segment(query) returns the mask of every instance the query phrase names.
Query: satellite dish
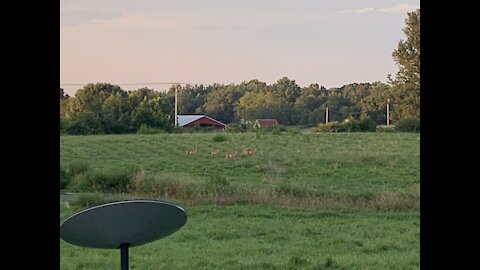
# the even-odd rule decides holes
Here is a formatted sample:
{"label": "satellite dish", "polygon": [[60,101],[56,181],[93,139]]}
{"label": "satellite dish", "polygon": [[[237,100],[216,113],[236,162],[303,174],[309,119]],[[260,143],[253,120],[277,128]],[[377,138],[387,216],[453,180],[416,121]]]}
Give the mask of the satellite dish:
{"label": "satellite dish", "polygon": [[184,210],[180,207],[163,201],[147,200],[128,200],[126,201],[112,202],[92,207],[74,214],[63,222],[60,227],[60,237],[67,242],[76,245],[93,248],[117,249],[121,249],[121,270],[128,270],[128,248],[148,243],[162,238],[174,233],[178,230],[186,223],[187,217]]}

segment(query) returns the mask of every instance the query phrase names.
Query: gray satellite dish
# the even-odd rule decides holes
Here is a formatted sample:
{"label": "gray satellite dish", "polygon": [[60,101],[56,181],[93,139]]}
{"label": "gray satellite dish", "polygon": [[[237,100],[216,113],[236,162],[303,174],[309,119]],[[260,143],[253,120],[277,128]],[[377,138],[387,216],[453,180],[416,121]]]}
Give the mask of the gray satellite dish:
{"label": "gray satellite dish", "polygon": [[67,242],[76,245],[93,248],[120,249],[121,253],[121,270],[128,270],[128,248],[148,243],[167,236],[177,231],[186,223],[187,217],[184,210],[180,207],[166,202],[150,200],[127,200],[99,205],[79,212],[66,219],[60,226],[60,237]]}

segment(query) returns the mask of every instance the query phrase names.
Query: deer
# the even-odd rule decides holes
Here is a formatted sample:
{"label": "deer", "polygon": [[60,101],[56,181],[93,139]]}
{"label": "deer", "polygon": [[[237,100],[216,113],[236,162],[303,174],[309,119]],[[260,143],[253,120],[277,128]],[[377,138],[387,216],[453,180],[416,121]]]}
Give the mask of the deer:
{"label": "deer", "polygon": [[234,150],[230,150],[226,153],[225,158],[225,159],[230,158],[236,159],[237,154],[237,150],[236,149]]}
{"label": "deer", "polygon": [[198,150],[196,146],[194,146],[193,150],[192,148],[188,149],[185,150],[185,155],[196,155],[196,154]]}
{"label": "deer", "polygon": [[245,155],[252,155],[256,153],[256,148],[254,147],[248,147],[246,148],[245,148],[243,152],[244,152]]}
{"label": "deer", "polygon": [[218,155],[220,153],[220,149],[216,148],[211,150],[211,155]]}

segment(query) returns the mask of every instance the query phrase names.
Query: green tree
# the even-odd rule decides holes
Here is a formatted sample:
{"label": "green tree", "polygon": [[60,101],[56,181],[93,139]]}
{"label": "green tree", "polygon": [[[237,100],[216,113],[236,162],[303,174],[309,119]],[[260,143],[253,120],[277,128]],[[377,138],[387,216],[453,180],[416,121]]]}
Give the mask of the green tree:
{"label": "green tree", "polygon": [[66,100],[65,117],[68,123],[66,130],[72,134],[100,134],[105,132],[104,127],[103,112],[104,114],[103,104],[110,96],[116,94],[123,95],[127,94],[118,86],[107,83],[99,83],[93,84],[92,83],[86,85],[75,93],[75,97]]}
{"label": "green tree", "polygon": [[278,95],[278,97],[279,97],[283,98],[286,104],[292,106],[301,93],[301,91],[300,87],[296,84],[295,80],[291,80],[286,77],[284,77],[280,79],[274,84],[273,84],[271,88],[274,93]]}
{"label": "green tree", "polygon": [[205,102],[203,106],[204,113],[220,121],[228,123],[233,122],[235,118],[234,112],[234,108],[238,105],[240,99],[243,95],[246,89],[236,86],[232,84],[227,86],[219,87],[209,92],[205,99]]}
{"label": "green tree", "polygon": [[399,69],[396,74],[395,78],[388,77],[393,87],[392,90],[392,119],[396,120],[407,117],[420,117],[420,8],[415,11],[408,13],[408,17],[405,21],[406,25],[403,31],[406,36],[406,40],[401,40],[392,54],[395,63],[398,65]]}
{"label": "green tree", "polygon": [[102,114],[103,128],[105,133],[113,134],[120,133],[125,133],[129,131],[130,119],[130,115],[129,102],[128,97],[126,92],[118,92],[111,95],[103,102],[102,107]]}
{"label": "green tree", "polygon": [[131,116],[133,129],[138,130],[142,124],[144,124],[150,127],[159,128],[169,131],[172,128],[174,123],[170,120],[173,119],[173,108],[167,99],[167,95],[158,93],[153,98],[149,99],[145,98],[132,112]]}
{"label": "green tree", "polygon": [[212,90],[222,86],[218,84],[215,84],[211,86],[195,85],[193,86],[188,84],[184,86],[172,86],[167,93],[168,99],[172,101],[172,104],[176,103],[174,99],[175,93],[175,87],[178,87],[177,91],[178,99],[178,114],[200,114],[204,113],[203,105],[204,105],[206,97]]}
{"label": "green tree", "polygon": [[362,116],[366,117],[367,116],[371,118],[376,124],[386,124],[386,105],[389,99],[392,100],[392,94],[391,87],[387,84],[377,81],[371,84],[370,94],[362,98],[358,104],[361,109]]}

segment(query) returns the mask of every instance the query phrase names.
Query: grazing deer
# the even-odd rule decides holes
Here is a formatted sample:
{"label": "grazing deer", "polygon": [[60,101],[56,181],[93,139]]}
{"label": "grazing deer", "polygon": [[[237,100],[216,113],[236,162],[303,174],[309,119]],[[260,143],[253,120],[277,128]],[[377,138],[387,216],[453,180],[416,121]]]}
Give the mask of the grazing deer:
{"label": "grazing deer", "polygon": [[244,152],[245,155],[251,155],[255,154],[256,150],[256,148],[254,147],[249,147],[245,148],[243,152]]}
{"label": "grazing deer", "polygon": [[185,155],[196,155],[196,154],[198,150],[196,146],[193,147],[195,148],[187,149],[185,151]]}
{"label": "grazing deer", "polygon": [[211,155],[218,155],[220,153],[220,149],[216,148],[211,150]]}
{"label": "grazing deer", "polygon": [[237,154],[237,150],[229,150],[226,154],[225,159],[229,158],[233,158],[236,159]]}

